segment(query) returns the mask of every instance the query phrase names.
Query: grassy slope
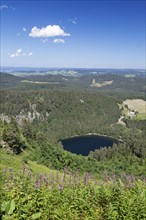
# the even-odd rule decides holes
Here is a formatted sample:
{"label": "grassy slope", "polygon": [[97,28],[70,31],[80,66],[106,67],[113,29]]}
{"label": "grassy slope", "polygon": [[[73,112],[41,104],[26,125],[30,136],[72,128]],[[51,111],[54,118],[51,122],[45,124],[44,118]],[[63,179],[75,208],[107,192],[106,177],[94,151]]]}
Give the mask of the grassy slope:
{"label": "grassy slope", "polygon": [[[0,149],[0,169],[9,168],[13,168],[16,173],[18,173],[23,166],[23,160],[24,162],[23,155],[19,156],[13,155],[9,153],[2,149]],[[27,166],[34,172],[32,173],[40,173],[45,174],[51,171],[50,169],[45,166],[38,164],[36,162],[28,160],[27,162]]]}
{"label": "grassy slope", "polygon": [[142,113],[138,114],[135,118],[135,120],[146,120],[146,113]]}
{"label": "grassy slope", "polygon": [[[115,177],[113,176],[103,181],[98,181],[87,174],[81,179],[79,175],[72,175],[67,179],[64,175],[62,179],[57,176],[50,175],[46,176],[36,175],[29,177],[26,170],[23,175],[17,174],[10,172],[3,176],[2,186],[0,194],[0,198],[2,202],[0,214],[0,218],[4,220],[12,220],[16,219],[19,220],[26,219],[55,220],[63,219],[64,220],[102,220],[100,219],[109,220],[118,220],[122,219],[129,220],[138,220],[146,219],[145,207],[146,205],[146,185],[144,181],[136,180],[131,176],[125,177],[125,179],[116,181]],[[21,169],[22,160],[16,156],[8,155],[4,150],[0,149],[2,159],[1,162],[4,167],[10,165],[17,171],[19,165]],[[28,162],[32,170],[36,172],[41,171],[50,171],[46,167],[32,163]]]}

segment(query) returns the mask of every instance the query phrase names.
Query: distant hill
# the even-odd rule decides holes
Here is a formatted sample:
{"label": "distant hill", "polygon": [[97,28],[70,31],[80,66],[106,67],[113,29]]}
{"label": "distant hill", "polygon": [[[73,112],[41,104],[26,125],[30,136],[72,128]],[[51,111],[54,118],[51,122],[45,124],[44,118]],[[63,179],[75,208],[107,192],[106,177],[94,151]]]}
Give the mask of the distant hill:
{"label": "distant hill", "polygon": [[65,76],[59,73],[55,75],[51,74],[37,74],[28,73],[22,77],[20,73],[18,77],[12,74],[6,73],[0,73],[0,84],[1,88],[14,88],[26,90],[45,89],[61,89],[72,90],[96,92],[101,92],[107,95],[113,96],[119,99],[119,98],[123,100],[127,98],[140,98],[145,99],[145,80],[141,76],[137,75],[133,72],[133,74],[125,74],[128,72],[124,72],[124,74],[119,74],[119,72],[111,73],[100,73],[102,74],[96,73],[96,74],[88,70],[84,70],[84,75],[82,70],[80,70],[80,74],[68,75]]}
{"label": "distant hill", "polygon": [[1,88],[6,87],[12,87],[17,85],[22,79],[22,77],[15,76],[11,74],[0,72],[0,86]]}
{"label": "distant hill", "polygon": [[39,75],[55,75],[72,76],[76,76],[95,75],[113,74],[125,76],[128,78],[133,77],[137,77],[144,78],[146,73],[146,70],[144,69],[115,69],[109,68],[111,69],[105,68],[107,69],[103,68],[48,68],[30,67],[3,67],[1,71],[1,72],[10,73],[14,75],[20,76]]}

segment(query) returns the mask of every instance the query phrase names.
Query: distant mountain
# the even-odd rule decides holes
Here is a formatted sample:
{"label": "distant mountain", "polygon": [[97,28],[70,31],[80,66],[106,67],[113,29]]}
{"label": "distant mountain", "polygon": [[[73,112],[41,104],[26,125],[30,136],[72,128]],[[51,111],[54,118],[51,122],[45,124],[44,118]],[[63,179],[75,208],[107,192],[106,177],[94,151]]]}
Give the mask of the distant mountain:
{"label": "distant mountain", "polygon": [[11,74],[0,72],[0,85],[1,89],[3,87],[12,87],[17,85],[22,79],[22,77],[18,77]]}
{"label": "distant mountain", "polygon": [[2,69],[1,67],[1,72],[10,73],[17,76],[37,75],[56,75],[71,76],[75,76],[94,75],[113,74],[119,75],[123,75],[127,77],[127,78],[134,77],[140,77],[144,78],[146,73],[146,70],[142,69],[113,69],[95,68],[46,68],[28,67],[3,67]]}

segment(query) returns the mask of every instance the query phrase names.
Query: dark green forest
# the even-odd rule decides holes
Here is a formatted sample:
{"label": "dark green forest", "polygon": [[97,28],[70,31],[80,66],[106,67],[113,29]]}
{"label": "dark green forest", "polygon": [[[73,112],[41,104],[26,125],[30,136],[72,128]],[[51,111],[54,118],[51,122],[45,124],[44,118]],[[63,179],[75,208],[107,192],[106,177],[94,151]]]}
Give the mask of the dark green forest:
{"label": "dark green forest", "polygon": [[[113,123],[118,128],[116,124],[120,115],[120,111],[116,99],[105,96],[101,94],[96,93],[92,93],[71,91],[64,91],[60,90],[50,91],[45,90],[41,91],[19,91],[15,90],[7,91],[2,90],[1,95],[3,102],[1,109],[1,114],[3,113],[8,116],[14,116],[18,122],[25,117],[31,119],[33,128],[38,132],[41,131],[47,134],[48,138],[58,141],[59,139],[69,137],[75,135],[85,134],[90,133],[98,133],[112,135],[114,130]],[[117,135],[115,131],[115,136],[119,136]]]}
{"label": "dark green forest", "polygon": [[[0,113],[1,121],[1,138],[12,151],[14,154],[21,154],[26,150],[28,159],[34,160],[51,168],[62,170],[66,167],[73,171],[80,170],[81,173],[90,172],[101,177],[104,172],[115,173],[120,176],[123,173],[139,176],[145,175],[146,150],[145,133],[145,120],[138,120],[124,119],[125,125],[117,124],[121,114],[118,104],[120,104],[125,97],[128,98],[133,94],[133,98],[144,98],[144,93],[142,89],[142,78],[134,79],[131,84],[122,76],[108,75],[97,76],[99,81],[105,79],[115,81],[115,85],[112,85],[112,90],[108,91],[108,85],[105,92],[101,92],[102,88],[97,90],[91,88],[86,89],[82,86],[78,89],[68,85],[68,88],[56,87],[56,84],[52,89],[42,85],[37,85],[28,87],[28,84],[24,89],[24,83],[21,89],[20,77],[13,76],[8,74],[2,74],[1,103]],[[122,142],[115,144],[111,147],[107,148],[105,147],[89,153],[88,157],[84,157],[80,155],[71,154],[70,152],[64,151],[60,141],[61,139],[79,135],[85,135],[89,133],[105,135],[122,140]],[[30,80],[46,81],[50,79],[55,80],[60,80],[61,76],[29,76]],[[78,81],[82,81],[87,85],[91,76],[81,77]],[[118,98],[119,91],[114,88],[120,88],[120,98]],[[136,89],[132,83],[136,81]],[[130,95],[126,95],[128,90]],[[115,94],[111,96],[111,91]],[[120,80],[121,76],[124,80]],[[71,77],[74,81],[76,79]],[[7,87],[11,84],[10,88]]]}
{"label": "dark green forest", "polygon": [[[49,220],[66,219],[93,220],[97,219],[130,220],[140,220],[146,219],[145,211],[146,201],[146,186],[145,182],[146,170],[146,122],[145,117],[135,117],[123,116],[120,106],[125,99],[140,99],[145,100],[144,83],[143,78],[127,78],[123,75],[119,75],[107,74],[103,75],[67,76],[65,78],[60,75],[49,75],[45,76],[33,75],[16,76],[9,74],[1,73],[0,78],[0,104],[0,179],[0,218],[4,219],[36,219]],[[102,147],[89,152],[88,156],[77,155],[63,149],[61,139],[88,134],[92,134],[105,135],[116,140],[112,147]],[[106,85],[102,87],[97,87],[91,86],[93,79],[102,84],[106,81],[113,81],[112,85]],[[118,122],[122,115],[121,123]]]}

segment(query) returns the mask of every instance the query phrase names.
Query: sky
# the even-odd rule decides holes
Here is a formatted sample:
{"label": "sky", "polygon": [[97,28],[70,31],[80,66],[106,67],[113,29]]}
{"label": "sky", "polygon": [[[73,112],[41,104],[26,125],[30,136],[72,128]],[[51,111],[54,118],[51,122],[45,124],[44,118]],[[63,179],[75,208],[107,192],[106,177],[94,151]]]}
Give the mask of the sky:
{"label": "sky", "polygon": [[108,0],[94,1],[90,0],[58,1],[43,1],[39,0],[35,1],[31,0],[20,1],[5,1],[1,0],[0,8],[1,20],[1,43],[0,41],[1,47],[0,51],[1,55],[1,66],[26,67],[81,68],[138,68],[145,68],[145,0]]}

